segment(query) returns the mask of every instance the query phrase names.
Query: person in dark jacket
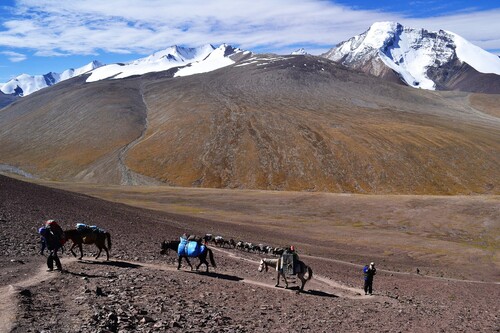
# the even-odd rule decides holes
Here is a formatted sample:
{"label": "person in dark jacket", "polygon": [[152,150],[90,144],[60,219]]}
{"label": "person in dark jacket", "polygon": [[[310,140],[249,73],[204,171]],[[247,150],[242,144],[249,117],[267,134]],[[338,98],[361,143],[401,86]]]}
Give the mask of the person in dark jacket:
{"label": "person in dark jacket", "polygon": [[42,252],[45,246],[48,249],[49,253],[47,260],[48,271],[53,271],[54,265],[54,261],[56,265],[58,271],[62,271],[62,266],[59,258],[58,257],[57,252],[61,246],[61,241],[60,236],[55,233],[48,227],[43,227],[39,229],[39,232],[43,238],[42,245]]}
{"label": "person in dark jacket", "polygon": [[368,295],[372,295],[373,279],[376,274],[376,270],[374,262],[371,262],[370,265],[366,265],[363,270],[364,276],[364,287],[365,295],[370,294]]}

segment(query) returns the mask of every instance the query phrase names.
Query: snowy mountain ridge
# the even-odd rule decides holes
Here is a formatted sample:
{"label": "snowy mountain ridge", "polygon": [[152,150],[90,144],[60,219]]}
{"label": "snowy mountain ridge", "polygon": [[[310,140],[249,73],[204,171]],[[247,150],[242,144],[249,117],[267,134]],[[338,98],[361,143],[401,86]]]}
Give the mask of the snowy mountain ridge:
{"label": "snowy mountain ridge", "polygon": [[43,88],[51,86],[60,82],[93,70],[99,67],[103,66],[103,64],[97,61],[93,61],[86,65],[75,69],[68,69],[60,73],[50,72],[43,75],[36,75],[22,74],[1,85],[0,90],[5,94],[11,95],[12,94],[22,96],[26,96]]}
{"label": "snowy mountain ridge", "polygon": [[216,48],[210,44],[208,44],[195,48],[182,47],[175,45],[154,53],[146,57],[134,60],[127,63],[117,63],[105,65],[95,61],[76,69],[68,69],[61,73],[52,72],[42,75],[34,75],[22,74],[4,84],[0,84],[0,91],[8,95],[26,96],[41,89],[82,74],[91,73],[85,82],[93,82],[106,79],[119,79],[148,73],[164,71],[175,67],[179,69],[174,73],[174,77],[191,75],[215,70],[233,64],[240,57],[248,55],[252,53],[224,44]]}
{"label": "snowy mountain ridge", "polygon": [[174,76],[183,76],[206,72],[230,65],[235,62],[232,58],[238,55],[249,54],[251,52],[238,49],[226,44],[223,44],[216,48],[210,44],[205,45],[197,48],[189,48],[177,46],[172,46],[164,50],[155,53],[149,56],[135,60],[125,64],[111,64],[95,69],[87,79],[87,82],[92,82],[110,78],[115,79],[125,78],[135,75],[142,75],[147,73],[164,71],[176,67],[180,67]]}
{"label": "snowy mountain ridge", "polygon": [[441,30],[434,32],[423,29],[415,29],[407,27],[395,22],[376,22],[367,31],[339,44],[322,56],[352,68],[359,69],[374,75],[381,76],[387,73],[387,67],[396,72],[403,81],[410,86],[432,90],[436,89],[438,79],[432,76],[443,67],[450,66],[456,62],[460,64],[466,63],[480,73],[490,73],[500,75],[500,58],[474,45],[458,35],[447,31]]}

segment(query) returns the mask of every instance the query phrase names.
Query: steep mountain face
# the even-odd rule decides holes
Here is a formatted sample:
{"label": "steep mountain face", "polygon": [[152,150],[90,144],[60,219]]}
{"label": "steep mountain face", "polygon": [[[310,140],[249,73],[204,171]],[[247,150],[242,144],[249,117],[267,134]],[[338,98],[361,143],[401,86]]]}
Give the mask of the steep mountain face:
{"label": "steep mountain face", "polygon": [[500,123],[497,100],[483,95],[427,91],[394,84],[346,68],[324,58],[309,56],[254,55],[222,68],[197,75],[173,77],[175,71],[156,72],[123,80],[104,80],[88,83],[85,77],[74,78],[24,98],[0,111],[0,163],[16,167],[39,177],[62,180],[120,184],[142,184],[156,182],[177,186],[343,192],[352,193],[437,194],[500,193]]}
{"label": "steep mountain face", "polygon": [[99,61],[94,61],[84,66],[76,69],[68,69],[60,73],[51,72],[43,75],[34,75],[22,74],[4,84],[0,89],[1,92],[8,95],[25,96],[44,88],[48,87],[68,79],[88,72],[103,65]]}
{"label": "steep mountain face", "polygon": [[[437,32],[405,27],[398,23],[388,22],[380,22],[374,24],[364,33],[339,44],[322,56],[347,66],[394,82],[399,80],[412,87],[433,90],[457,90],[473,92],[500,93],[500,59],[496,56],[481,49],[455,34],[441,30]],[[483,82],[478,85],[478,80]]]}

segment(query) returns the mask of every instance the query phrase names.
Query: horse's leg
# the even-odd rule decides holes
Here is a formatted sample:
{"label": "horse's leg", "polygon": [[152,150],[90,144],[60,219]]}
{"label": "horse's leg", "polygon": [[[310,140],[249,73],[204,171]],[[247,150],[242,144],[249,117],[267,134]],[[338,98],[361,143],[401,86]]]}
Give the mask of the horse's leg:
{"label": "horse's leg", "polygon": [[70,251],[75,258],[78,256],[76,254],[73,250],[76,245],[76,244],[74,241],[70,249]]}
{"label": "horse's leg", "polygon": [[98,259],[101,254],[102,250],[102,249],[99,245],[98,247],[99,251],[96,257],[94,258],[97,259]]}
{"label": "horse's leg", "polygon": [[192,272],[193,268],[187,256],[185,258]]}
{"label": "horse's leg", "polygon": [[78,244],[80,252],[80,256],[79,260],[81,260],[83,257],[83,247],[81,242],[78,243]]}
{"label": "horse's leg", "polygon": [[199,268],[202,264],[203,263],[205,262],[203,261],[202,257],[199,257],[199,262],[197,266],[196,265],[196,270],[197,272]]}
{"label": "horse's leg", "polygon": [[283,277],[283,279],[285,282],[285,289],[288,289],[288,283],[286,277],[284,273],[281,273]]}
{"label": "horse's leg", "polygon": [[178,256],[178,265],[177,270],[179,270],[181,266],[182,256]]}
{"label": "horse's leg", "polygon": [[306,281],[305,277],[304,279],[304,274],[300,273],[296,275],[298,276],[298,277],[301,281],[301,286],[300,291],[303,291]]}
{"label": "horse's leg", "polygon": [[278,287],[279,286],[280,278],[280,272],[278,272],[277,275],[277,283],[276,281],[275,287]]}
{"label": "horse's leg", "polygon": [[206,260],[207,252],[206,250],[203,254],[198,257],[200,262],[199,263],[196,267],[196,270],[198,270],[201,265],[204,264],[206,265],[206,271],[207,273],[209,269],[208,266],[208,261]]}
{"label": "horse's leg", "polygon": [[107,259],[105,260],[109,261],[109,253],[108,249],[104,244],[104,248],[106,252]]}
{"label": "horse's leg", "polygon": [[205,254],[202,258],[202,260],[200,260],[200,264],[198,265],[199,267],[202,263],[206,265],[206,272],[209,272],[209,264],[206,257],[207,252],[205,252]]}

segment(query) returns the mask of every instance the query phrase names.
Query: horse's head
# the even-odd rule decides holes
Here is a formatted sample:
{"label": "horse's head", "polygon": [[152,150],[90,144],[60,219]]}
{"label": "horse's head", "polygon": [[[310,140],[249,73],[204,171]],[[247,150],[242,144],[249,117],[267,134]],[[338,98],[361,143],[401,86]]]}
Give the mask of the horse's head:
{"label": "horse's head", "polygon": [[160,254],[168,254],[169,249],[168,245],[166,241],[163,241],[161,245],[161,250]]}
{"label": "horse's head", "polygon": [[265,267],[266,272],[268,271],[268,267],[263,259],[262,260],[261,258],[260,263],[258,270],[260,272],[262,272]]}

